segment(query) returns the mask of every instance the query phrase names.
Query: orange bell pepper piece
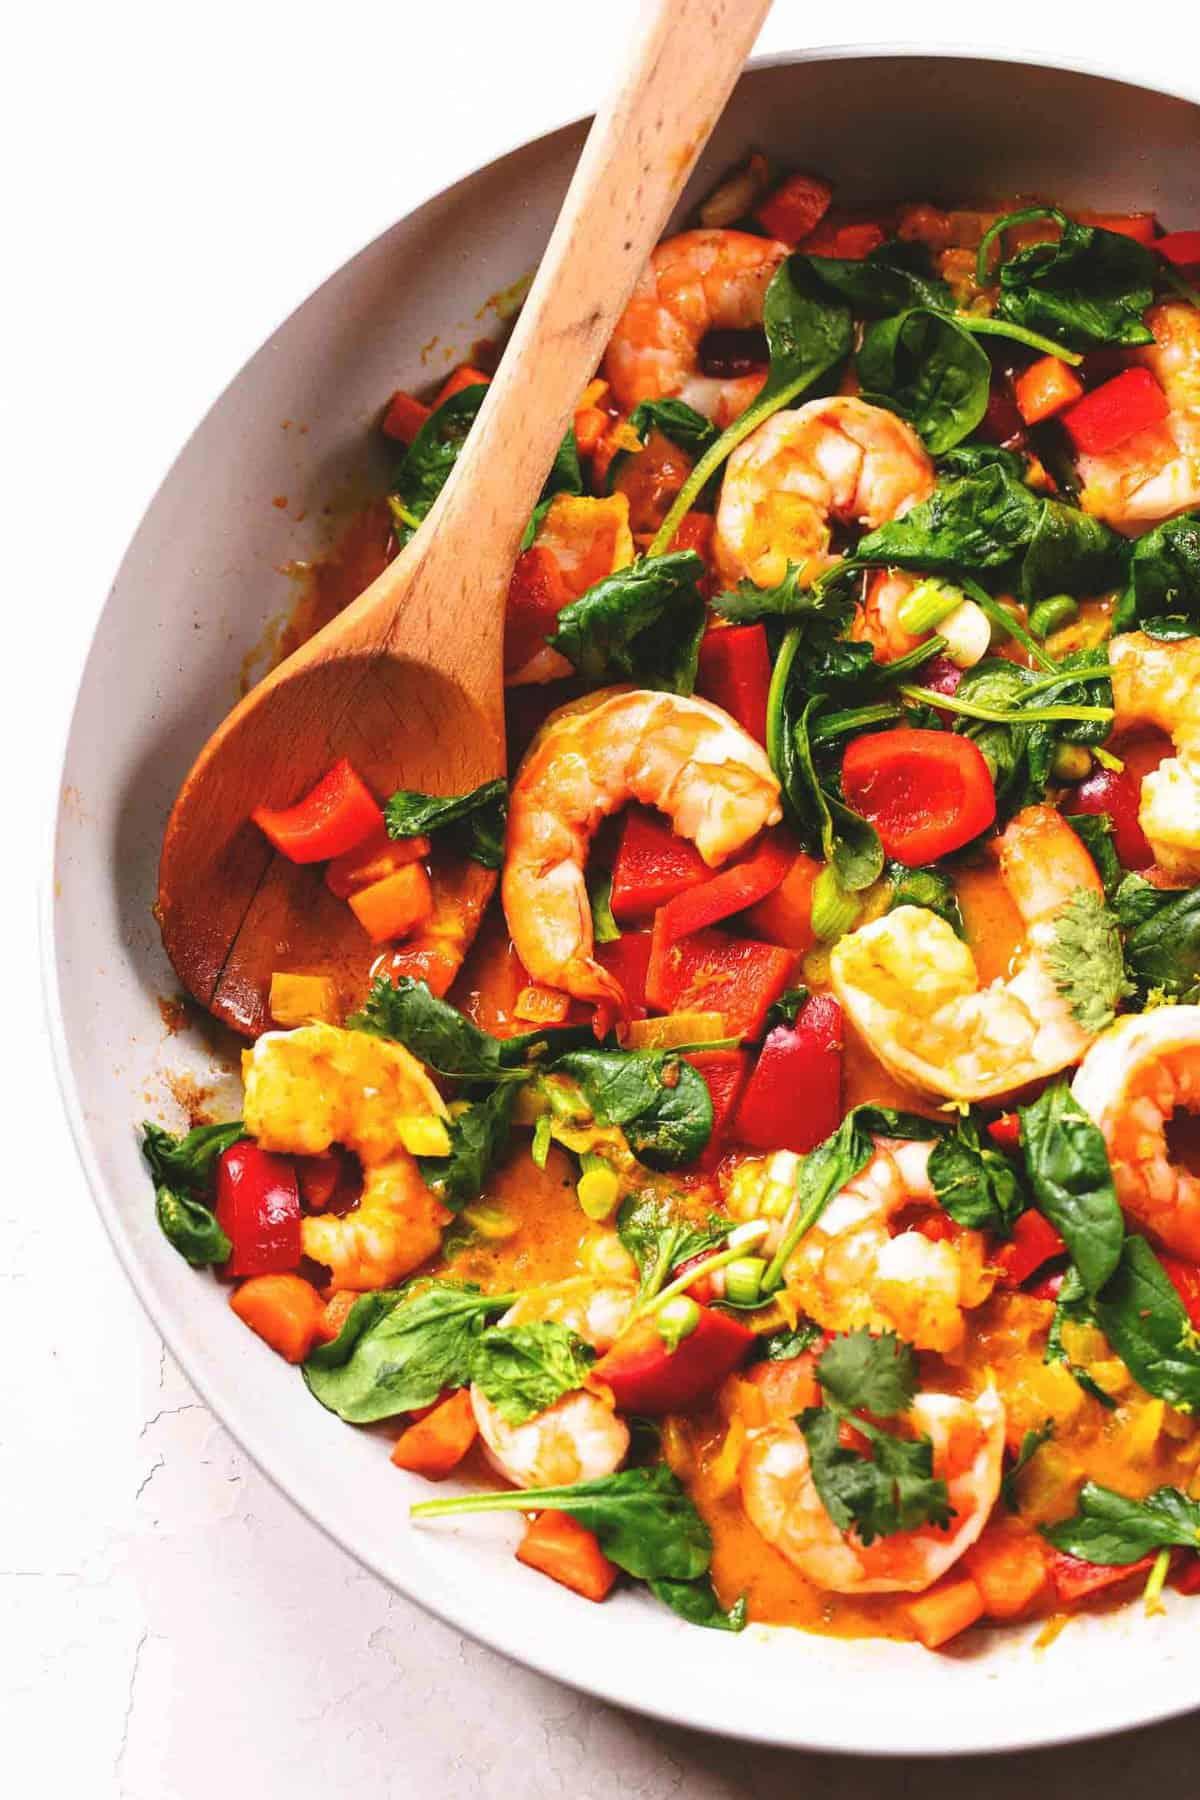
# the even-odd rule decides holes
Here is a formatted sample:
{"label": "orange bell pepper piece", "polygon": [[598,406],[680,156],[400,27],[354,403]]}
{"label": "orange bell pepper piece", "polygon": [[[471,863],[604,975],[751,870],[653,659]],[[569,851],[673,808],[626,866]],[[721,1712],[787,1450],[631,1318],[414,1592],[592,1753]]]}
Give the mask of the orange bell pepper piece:
{"label": "orange bell pepper piece", "polygon": [[373,942],[385,942],[408,935],[431,914],[433,907],[432,887],[427,872],[419,862],[410,862],[388,876],[350,895],[349,904],[359,922]]}
{"label": "orange bell pepper piece", "polygon": [[436,396],[433,406],[435,411],[455,394],[468,387],[480,385],[490,385],[490,376],[469,365],[461,365],[448,378]]}
{"label": "orange bell pepper piece", "polygon": [[516,1552],[517,1559],[589,1599],[598,1602],[605,1598],[617,1579],[618,1569],[604,1554],[595,1535],[568,1514],[544,1510],[530,1523]]}
{"label": "orange bell pepper piece", "polygon": [[231,1295],[230,1306],[237,1316],[289,1362],[298,1363],[305,1359],[320,1336],[324,1309],[320,1298],[309,1282],[294,1274],[275,1274],[250,1277]]}
{"label": "orange bell pepper piece", "polygon": [[978,1541],[965,1554],[963,1560],[966,1570],[979,1587],[987,1615],[998,1620],[1013,1619],[1026,1612],[1046,1589],[1049,1578],[1049,1566],[1044,1541],[1035,1533],[1018,1525],[1000,1522],[988,1526]]}
{"label": "orange bell pepper piece", "polygon": [[936,1649],[969,1627],[983,1615],[985,1608],[983,1595],[975,1580],[969,1575],[947,1577],[911,1601],[906,1608],[908,1622],[916,1637],[926,1648]]}
{"label": "orange bell pepper piece", "polygon": [[325,883],[337,897],[345,899],[358,890],[381,880],[411,862],[424,860],[430,853],[430,840],[424,836],[396,839],[390,838],[385,824],[355,849],[331,861],[325,872]]}
{"label": "orange bell pepper piece", "polygon": [[1025,424],[1032,425],[1046,420],[1082,397],[1084,390],[1082,383],[1071,369],[1057,357],[1048,354],[1035,361],[1017,377],[1014,383],[1014,391],[1017,407]]}
{"label": "orange bell pepper piece", "polygon": [[394,1465],[433,1480],[443,1480],[466,1455],[477,1435],[477,1428],[468,1390],[460,1387],[405,1429],[395,1442],[390,1459]]}
{"label": "orange bell pepper piece", "polygon": [[429,417],[432,409],[403,390],[397,390],[392,396],[382,422],[383,434],[410,446],[425,422]]}

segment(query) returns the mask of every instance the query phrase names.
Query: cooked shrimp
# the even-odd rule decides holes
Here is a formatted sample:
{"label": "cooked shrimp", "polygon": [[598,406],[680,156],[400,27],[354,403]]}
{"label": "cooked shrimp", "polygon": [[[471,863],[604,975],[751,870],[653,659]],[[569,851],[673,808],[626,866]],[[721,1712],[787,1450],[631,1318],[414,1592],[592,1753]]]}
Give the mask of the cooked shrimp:
{"label": "cooked shrimp", "polygon": [[1045,951],[1054,943],[1057,915],[1078,892],[1103,893],[1095,865],[1081,841],[1051,805],[1035,805],[1016,815],[995,842],[1001,879],[1026,926],[1026,940],[1010,977],[980,989],[974,956],[944,920],[923,908],[903,906],[838,941],[831,954],[832,981],[839,1000],[876,1057],[897,1079],[917,1092],[964,1101],[1002,1096],[1078,1062],[1092,1040],[1075,1019],[1046,962]]}
{"label": "cooked shrimp", "polygon": [[720,863],[781,817],[778,784],[763,749],[722,710],[702,700],[643,690],[614,693],[586,709],[563,709],[546,723],[517,774],[511,792],[502,899],[513,945],[532,981],[622,1009],[625,1001],[621,986],[594,960],[592,920],[584,873],[590,839],[600,822],[633,799],[664,811],[682,836],[692,841],[709,867]]}
{"label": "cooked shrimp", "polygon": [[[628,497],[620,493],[601,498],[558,494],[551,502],[535,533],[534,543],[554,556],[566,598],[564,604],[571,604],[598,581],[633,561],[634,547],[630,526]],[[543,641],[528,659],[505,677],[505,686],[544,684],[573,675],[573,667],[562,654]]]}
{"label": "cooked shrimp", "polygon": [[991,629],[987,617],[972,600],[964,600],[934,628],[914,634],[901,623],[900,610],[915,588],[927,578],[895,569],[879,570],[869,577],[864,599],[856,608],[848,636],[872,644],[876,663],[896,661],[932,637],[934,629],[946,639],[946,656],[964,670],[982,660],[990,647]]}
{"label": "cooked shrimp", "polygon": [[746,1513],[760,1534],[808,1578],[823,1588],[842,1593],[921,1592],[942,1576],[979,1537],[999,1493],[1004,1442],[1004,1407],[994,1388],[987,1388],[972,1400],[936,1393],[917,1394],[906,1416],[916,1431],[932,1441],[934,1474],[946,1481],[953,1516],[947,1529],[928,1525],[880,1538],[864,1547],[856,1532],[840,1533],[825,1509],[813,1481],[805,1437],[796,1424],[771,1425],[753,1436],[741,1464],[741,1492]]}
{"label": "cooked shrimp", "polygon": [[735,230],[712,229],[684,232],[659,244],[643,271],[608,346],[603,369],[618,403],[626,413],[647,399],[679,398],[724,428],[745,410],[762,385],[762,373],[725,378],[705,376],[700,368],[702,340],[712,330],[748,330],[762,325],[765,290],[788,251],[784,244]]}
{"label": "cooked shrimp", "polygon": [[913,429],[891,412],[852,396],[836,395],[777,413],[757,428],[730,456],[717,507],[713,546],[719,573],[729,584],[747,576],[760,586],[777,585],[791,564],[801,565],[801,579],[809,583],[838,559],[830,550],[831,521],[872,529],[901,516],[934,490],[933,464]]}
{"label": "cooked shrimp", "polygon": [[1099,1127],[1105,1139],[1118,1198],[1124,1210],[1166,1246],[1191,1259],[1200,1259],[1200,1178],[1172,1159],[1166,1129],[1177,1109],[1200,1109],[1200,1006],[1180,1004],[1121,1018],[1097,1039],[1085,1057],[1072,1083],[1072,1094]]}
{"label": "cooked shrimp", "polygon": [[1109,646],[1113,691],[1115,729],[1155,725],[1171,737],[1177,752],[1142,779],[1138,820],[1164,875],[1172,882],[1191,883],[1200,878],[1200,639],[1165,642],[1137,632],[1114,637]]}
{"label": "cooked shrimp", "polygon": [[[984,1274],[982,1239],[974,1232],[963,1232],[957,1242],[933,1240],[914,1228],[892,1235],[890,1221],[907,1206],[937,1201],[927,1170],[933,1141],[875,1138],[873,1155],[865,1167],[833,1197],[815,1226],[805,1235],[788,1261],[784,1275],[788,1294],[798,1308],[828,1330],[893,1329],[918,1348],[950,1353],[960,1347],[965,1333],[964,1308],[981,1304],[993,1285]],[[734,1217],[755,1217],[762,1184],[745,1165],[733,1175],[726,1199]],[[785,1215],[774,1220],[765,1252],[776,1250],[788,1223]]]}
{"label": "cooked shrimp", "polygon": [[[515,1427],[504,1420],[476,1384],[471,1387],[472,1406],[490,1463],[518,1488],[560,1484],[605,1476],[618,1468],[628,1450],[629,1436],[610,1399],[586,1389],[567,1394],[551,1407]],[[610,1348],[627,1321],[637,1296],[636,1282],[604,1282],[583,1275],[536,1288],[522,1295],[499,1321],[501,1327],[550,1320],[565,1326],[601,1353]]]}
{"label": "cooked shrimp", "polygon": [[452,1217],[423,1182],[413,1154],[447,1154],[446,1106],[422,1066],[400,1045],[366,1034],[317,1023],[293,1031],[264,1034],[243,1057],[246,1128],[265,1150],[306,1155],[320,1154],[336,1142],[357,1153],[363,1168],[363,1190],[357,1206],[344,1216],[305,1217],[300,1226],[304,1254],[330,1268],[335,1288],[367,1290],[391,1284],[427,1260],[440,1246],[442,1230]]}
{"label": "cooked shrimp", "polygon": [[1080,505],[1127,535],[1137,535],[1161,521],[1200,505],[1200,309],[1178,299],[1151,306],[1145,320],[1156,341],[1131,352],[1131,360],[1150,368],[1164,390],[1171,410],[1161,423],[1139,432],[1105,455],[1080,455],[1078,465],[1083,488]]}

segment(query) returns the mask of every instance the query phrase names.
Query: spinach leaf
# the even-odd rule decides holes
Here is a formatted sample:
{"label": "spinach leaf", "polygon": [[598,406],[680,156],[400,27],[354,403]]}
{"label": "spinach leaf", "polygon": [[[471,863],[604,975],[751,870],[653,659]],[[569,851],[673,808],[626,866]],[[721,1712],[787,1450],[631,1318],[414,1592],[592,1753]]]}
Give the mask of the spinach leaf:
{"label": "spinach leaf", "polygon": [[731,1227],[730,1219],[722,1215],[710,1214],[707,1221],[698,1221],[681,1210],[677,1202],[651,1191],[624,1201],[617,1214],[617,1228],[620,1241],[633,1257],[638,1267],[642,1297],[649,1297],[658,1292],[673,1269],[683,1262],[723,1243]]}
{"label": "spinach leaf", "polygon": [[928,271],[928,259],[909,256],[912,246],[896,243],[882,245],[862,260],[832,258],[815,255],[797,255],[820,284],[851,305],[856,314],[874,317],[920,307],[949,312],[954,304],[948,285]]}
{"label": "spinach leaf", "polygon": [[1172,1486],[1161,1486],[1142,1500],[1135,1500],[1089,1481],[1081,1488],[1075,1516],[1042,1528],[1043,1534],[1055,1548],[1081,1560],[1105,1566],[1128,1566],[1157,1549],[1174,1546],[1200,1550],[1200,1504]]}
{"label": "spinach leaf", "polygon": [[[693,458],[698,457],[711,447],[719,435],[711,421],[681,400],[670,398],[640,402],[633,410],[625,423],[644,448],[652,431],[656,431]],[[617,473],[635,451],[619,451],[610,462],[606,484],[609,494],[613,491]]]}
{"label": "spinach leaf", "polygon": [[596,1535],[606,1555],[634,1578],[646,1581],[693,1582],[707,1573],[711,1560],[712,1536],[679,1481],[664,1464],[629,1469],[597,1479],[566,1486],[499,1492],[486,1492],[420,1503],[410,1508],[412,1518],[430,1518],[489,1511],[559,1510],[570,1514]]}
{"label": "spinach leaf", "polygon": [[1114,897],[1114,907],[1121,923],[1126,929],[1125,964],[1143,1006],[1153,992],[1168,1000],[1192,1004],[1200,1000],[1200,886],[1181,891],[1159,890],[1139,875],[1125,875]]}
{"label": "spinach leaf", "polygon": [[932,456],[945,453],[976,429],[987,410],[992,368],[988,357],[972,335],[943,311],[918,306],[869,326],[855,361],[865,398],[893,408],[912,424]]}
{"label": "spinach leaf", "polygon": [[965,928],[952,878],[942,870],[935,868],[910,868],[897,862],[888,862],[884,874],[893,886],[888,911],[903,906],[916,906],[934,913],[948,923],[960,938],[965,938]]}
{"label": "spinach leaf", "polygon": [[1059,242],[1031,244],[1001,264],[996,274],[1000,287],[996,316],[1048,336],[1071,349],[1083,351],[1109,344],[1134,345],[1154,342],[1142,316],[1154,298],[1156,263],[1149,250],[1127,237],[1096,226],[1078,224],[1054,207],[1037,207],[1004,216],[985,235],[979,249],[980,284],[987,284],[991,245],[1009,225],[1046,215],[1062,227]]}
{"label": "spinach leaf", "polygon": [[502,865],[507,807],[507,782],[498,777],[463,795],[439,797],[410,790],[396,790],[385,803],[385,816],[388,834],[393,840],[453,830],[461,837],[463,853],[486,867],[496,869]]}
{"label": "spinach leaf", "polygon": [[487,385],[478,384],[458,390],[430,414],[403,455],[395,474],[390,498],[396,535],[402,546],[410,540],[420,522],[427,516],[450,474],[487,393]]}
{"label": "spinach leaf", "polygon": [[744,1629],[747,1619],[747,1604],[744,1595],[727,1611],[722,1609],[709,1579],[701,1579],[685,1582],[658,1579],[647,1582],[652,1594],[687,1622],[702,1627],[737,1633]]}
{"label": "spinach leaf", "polygon": [[512,1082],[526,1079],[535,1060],[542,1067],[555,1050],[591,1040],[590,1026],[547,1028],[501,1040],[478,1028],[449,1003],[433,996],[426,983],[405,976],[394,983],[384,976],[375,979],[362,1010],[347,1020],[347,1027],[387,1037],[400,1043],[438,1075],[473,1082]]}
{"label": "spinach leaf", "polygon": [[470,1104],[461,1112],[452,1111],[447,1123],[451,1146],[448,1156],[422,1156],[417,1159],[425,1183],[442,1203],[453,1211],[458,1211],[482,1195],[490,1172],[508,1147],[517,1087],[509,1083],[494,1087],[488,1095]]}
{"label": "spinach leaf", "polygon": [[1094,1326],[1098,1324],[1094,1305],[1081,1276],[1075,1266],[1068,1266],[1061,1281],[1049,1330],[1043,1359],[1045,1363],[1060,1363],[1083,1390],[1109,1411],[1116,1410],[1117,1402],[1094,1378],[1088,1371],[1071,1362],[1064,1343],[1064,1326],[1068,1323]]}
{"label": "spinach leaf", "polygon": [[941,1137],[930,1154],[928,1173],[940,1205],[956,1222],[971,1229],[987,1230],[1006,1237],[1029,1202],[1014,1165],[1003,1153],[983,1139],[976,1116],[968,1115],[958,1120],[954,1130]]}
{"label": "spinach leaf", "polygon": [[1059,743],[1099,743],[1110,728],[1110,717],[1104,709],[1112,697],[1104,652],[1077,651],[1061,659],[1054,676],[1041,676],[1003,658],[987,657],[964,675],[952,700],[964,713],[958,728],[978,745],[992,772],[999,816],[1006,817],[1034,801],[1043,799],[1053,778],[1055,755]]}
{"label": "spinach leaf", "polygon": [[1071,814],[1068,819],[1070,826],[1085,845],[1095,864],[1103,884],[1106,900],[1112,902],[1123,879],[1124,873],[1116,853],[1113,837],[1113,820],[1108,814]]}
{"label": "spinach leaf", "polygon": [[573,425],[570,425],[564,435],[542,489],[541,501],[543,505],[558,494],[583,495],[584,485],[577,443]]}
{"label": "spinach leaf", "polygon": [[913,1348],[888,1330],[875,1335],[863,1327],[834,1337],[816,1364],[816,1376],[829,1398],[850,1412],[861,1408],[879,1417],[892,1417],[907,1410],[916,1392],[917,1366]]}
{"label": "spinach leaf", "polygon": [[620,1126],[634,1155],[651,1168],[668,1169],[693,1161],[707,1145],[713,1126],[712,1099],[702,1075],[671,1051],[621,1051],[589,1047],[570,1051],[556,1062],[556,1070],[575,1079],[599,1124]]}
{"label": "spinach leaf", "polygon": [[809,724],[824,702],[819,694],[806,699],[798,718],[793,711],[803,692],[793,680],[793,666],[802,635],[795,627],[787,634],[777,660],[768,699],[767,751],[780,783],[785,806],[805,849],[818,849],[835,869],[843,887],[853,892],[870,886],[881,874],[885,855],[875,826],[854,812],[822,785],[815,766]]}
{"label": "spinach leaf", "polygon": [[1084,889],[1073,894],[1055,920],[1053,940],[1045,951],[1046,963],[1058,989],[1068,1003],[1072,1015],[1084,1030],[1097,1035],[1113,1023],[1119,1002],[1135,990],[1126,977],[1117,919],[1100,896]]}
{"label": "spinach leaf", "polygon": [[242,1121],[195,1127],[181,1138],[150,1122],[144,1123],[141,1148],[155,1185],[155,1214],[158,1225],[169,1242],[193,1267],[227,1262],[233,1246],[217,1222],[208,1196],[216,1161],[223,1151],[246,1136]]}
{"label": "spinach leaf", "polygon": [[1062,1235],[1088,1292],[1095,1296],[1113,1274],[1121,1260],[1125,1226],[1114,1188],[1104,1137],[1073,1096],[1065,1080],[1048,1086],[1035,1102],[1019,1109],[1021,1146],[1037,1207]]}
{"label": "spinach leaf", "polygon": [[1130,557],[1127,583],[1114,612],[1114,629],[1127,631],[1161,615],[1181,615],[1193,624],[1200,623],[1200,511],[1193,511],[1163,522],[1134,543]]}
{"label": "spinach leaf", "polygon": [[488,1327],[475,1341],[471,1363],[471,1379],[507,1423],[516,1426],[555,1404],[564,1394],[580,1389],[594,1359],[594,1352],[574,1333],[558,1322],[548,1321],[521,1325]]}
{"label": "spinach leaf", "polygon": [[1055,1427],[1053,1419],[1047,1418],[1040,1427],[1025,1430],[1018,1452],[1011,1466],[1001,1478],[1001,1498],[1008,1511],[1018,1511],[1017,1478],[1040,1448],[1055,1437]]}
{"label": "spinach leaf", "polygon": [[695,682],[699,644],[705,625],[705,602],[698,585],[705,573],[704,561],[694,552],[684,550],[642,559],[601,579],[558,614],[557,630],[547,641],[591,682],[632,680],[640,685],[680,694],[692,694]]}
{"label": "spinach leaf", "polygon": [[1095,1300],[1096,1317],[1108,1340],[1135,1379],[1149,1394],[1187,1412],[1200,1407],[1200,1345],[1181,1300],[1157,1256],[1144,1239],[1133,1235],[1125,1241],[1118,1266]]}
{"label": "spinach leaf", "polygon": [[865,1167],[873,1152],[871,1133],[878,1108],[858,1107],[847,1113],[836,1130],[803,1158],[797,1171],[795,1193],[785,1215],[783,1238],[763,1277],[762,1292],[768,1294],[782,1284],[784,1269],[796,1245],[815,1223],[834,1194]]}
{"label": "spinach leaf", "polygon": [[431,1405],[445,1389],[463,1386],[470,1380],[478,1340],[488,1318],[508,1309],[514,1295],[488,1296],[470,1288],[432,1282],[393,1293],[366,1294],[355,1304],[338,1339],[313,1351],[303,1366],[304,1380],[318,1401],[350,1423],[367,1423]]}
{"label": "spinach leaf", "polygon": [[1029,604],[1050,595],[1066,592],[1079,596],[1100,594],[1122,580],[1128,552],[1125,543],[1105,523],[1081,510],[1050,497],[1039,500],[1021,566],[1019,581],[1022,596]]}

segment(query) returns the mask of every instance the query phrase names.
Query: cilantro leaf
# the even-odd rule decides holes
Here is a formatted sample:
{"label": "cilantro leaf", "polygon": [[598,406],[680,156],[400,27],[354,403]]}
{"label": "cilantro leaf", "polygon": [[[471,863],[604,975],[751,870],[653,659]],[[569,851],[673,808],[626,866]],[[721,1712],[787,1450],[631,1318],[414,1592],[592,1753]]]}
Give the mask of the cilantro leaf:
{"label": "cilantro leaf", "polygon": [[826,1393],[846,1411],[865,1410],[879,1417],[891,1417],[906,1411],[916,1390],[916,1363],[913,1349],[889,1330],[874,1337],[865,1327],[835,1337],[816,1364],[816,1375]]}
{"label": "cilantro leaf", "polygon": [[1080,1490],[1077,1513],[1072,1517],[1042,1528],[1043,1534],[1056,1549],[1085,1561],[1110,1566],[1125,1566],[1160,1548],[1177,1546],[1200,1551],[1200,1501],[1192,1500],[1175,1487],[1162,1486],[1139,1502],[1089,1481]]}
{"label": "cilantro leaf", "polygon": [[507,1327],[497,1326],[483,1331],[475,1345],[471,1363],[471,1378],[507,1423],[517,1426],[550,1407],[565,1394],[581,1387],[595,1354],[578,1336],[560,1323],[548,1321]]}
{"label": "cilantro leaf", "polygon": [[447,1156],[422,1156],[417,1159],[425,1183],[443,1204],[455,1211],[480,1197],[491,1169],[507,1148],[517,1089],[510,1083],[497,1086],[485,1097],[474,1102],[461,1112],[451,1114],[447,1122],[452,1148]]}
{"label": "cilantro leaf", "polygon": [[507,782],[498,777],[464,794],[440,797],[413,790],[396,790],[384,804],[388,835],[395,840],[452,830],[461,841],[464,854],[487,868],[496,869],[502,865],[507,807]]}
{"label": "cilantro leaf", "polygon": [[638,1265],[642,1294],[648,1296],[656,1293],[675,1266],[723,1243],[731,1226],[730,1220],[722,1215],[710,1214],[706,1221],[698,1221],[685,1213],[669,1198],[649,1192],[644,1195],[630,1197],[622,1205],[616,1217],[619,1239]]}
{"label": "cilantro leaf", "polygon": [[1135,991],[1126,975],[1117,919],[1099,895],[1085,890],[1074,893],[1056,920],[1054,938],[1046,952],[1046,960],[1059,991],[1067,1000],[1073,1016],[1084,1030],[1097,1035],[1115,1020],[1117,1004]]}
{"label": "cilantro leaf", "polygon": [[798,1420],[806,1441],[815,1488],[832,1522],[842,1533],[854,1529],[865,1547],[878,1538],[927,1523],[946,1527],[953,1516],[945,1481],[932,1475],[932,1442],[927,1438],[905,1441],[855,1418],[854,1428],[870,1439],[872,1457],[840,1444],[840,1430],[846,1415],[840,1407],[829,1404],[804,1410]]}

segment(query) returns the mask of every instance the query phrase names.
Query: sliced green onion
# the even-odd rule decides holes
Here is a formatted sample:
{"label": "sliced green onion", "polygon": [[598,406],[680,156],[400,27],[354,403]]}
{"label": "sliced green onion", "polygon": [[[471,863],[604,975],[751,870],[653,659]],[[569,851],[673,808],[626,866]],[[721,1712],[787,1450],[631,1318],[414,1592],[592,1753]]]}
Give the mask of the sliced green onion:
{"label": "sliced green onion", "polygon": [[531,1150],[531,1159],[539,1169],[545,1168],[552,1137],[552,1115],[547,1111],[539,1115],[535,1124]]}
{"label": "sliced green onion", "polygon": [[900,604],[897,613],[898,623],[911,635],[920,635],[936,626],[963,604],[965,596],[962,590],[931,577],[919,582]]}
{"label": "sliced green onion", "polygon": [[767,1268],[767,1261],[762,1257],[747,1256],[739,1258],[727,1266],[724,1272],[724,1298],[734,1305],[742,1307],[754,1307],[760,1302],[762,1278]]}
{"label": "sliced green onion", "polygon": [[699,1306],[688,1294],[679,1294],[657,1309],[655,1316],[655,1329],[671,1350],[675,1349],[682,1340],[693,1333],[699,1325],[701,1315]]}
{"label": "sliced green onion", "polygon": [[615,1209],[620,1197],[620,1183],[617,1174],[601,1157],[586,1151],[581,1157],[582,1172],[576,1187],[580,1206],[587,1217],[597,1222],[607,1220]]}
{"label": "sliced green onion", "polygon": [[598,871],[588,880],[588,892],[592,917],[594,941],[600,944],[612,943],[620,940],[621,932],[611,911],[612,874],[605,871]]}
{"label": "sliced green onion", "polygon": [[404,527],[414,531],[419,528],[422,521],[409,511],[395,495],[388,497],[388,505],[394,519]]}
{"label": "sliced green onion", "polygon": [[1023,624],[1003,607],[1000,603],[975,581],[964,577],[960,583],[966,595],[980,607],[994,627],[1021,644],[1035,665],[1047,673],[1057,673],[1057,666]]}
{"label": "sliced green onion", "polygon": [[816,937],[827,943],[834,942],[851,929],[861,913],[861,903],[856,897],[846,892],[834,867],[830,863],[821,870],[813,885],[811,908],[811,927]]}
{"label": "sliced green onion", "polygon": [[[742,1224],[729,1233],[726,1248],[706,1258],[685,1271],[653,1298],[643,1303],[635,1315],[653,1311],[668,1303],[704,1277],[727,1266],[741,1256],[744,1250],[760,1243],[770,1230],[770,1222],[764,1219],[756,1219]],[[657,1269],[655,1275],[661,1278]]]}
{"label": "sliced green onion", "polygon": [[1074,598],[1064,593],[1043,599],[1032,610],[1029,616],[1029,628],[1035,636],[1044,640],[1054,632],[1071,623],[1078,617],[1079,608]]}
{"label": "sliced green onion", "polygon": [[1091,754],[1085,746],[1063,743],[1056,747],[1052,761],[1052,775],[1057,780],[1068,783],[1082,782],[1090,772],[1092,764]]}
{"label": "sliced green onion", "polygon": [[1094,746],[1091,753],[1094,759],[1105,769],[1115,773],[1124,772],[1125,762],[1120,758],[1101,746]]}

